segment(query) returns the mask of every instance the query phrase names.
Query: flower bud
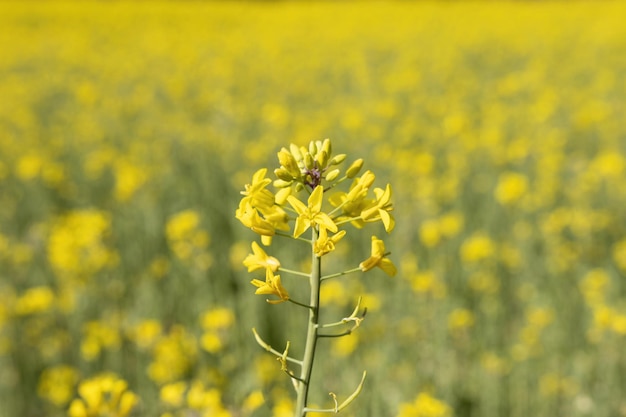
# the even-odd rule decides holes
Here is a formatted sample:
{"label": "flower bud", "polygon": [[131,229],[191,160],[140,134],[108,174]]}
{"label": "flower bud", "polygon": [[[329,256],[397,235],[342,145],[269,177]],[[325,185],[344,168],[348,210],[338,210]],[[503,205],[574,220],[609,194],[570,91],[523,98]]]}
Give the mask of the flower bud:
{"label": "flower bud", "polygon": [[346,173],[346,177],[349,178],[353,178],[358,174],[362,167],[364,162],[362,158],[360,158],[353,162],[351,166],[347,169]]}
{"label": "flower bud", "polygon": [[314,163],[313,158],[310,153],[309,154],[308,152],[303,155],[304,157],[304,162],[306,169],[310,170],[314,168]]}
{"label": "flower bud", "polygon": [[297,161],[301,161],[303,159],[302,154],[300,151],[300,149],[297,145],[293,144],[290,144],[290,151],[291,153]]}
{"label": "flower bud", "polygon": [[297,182],[295,188],[296,192],[299,192],[303,190],[304,188],[304,184],[299,182]]}
{"label": "flower bud", "polygon": [[315,141],[311,141],[309,144],[309,149],[308,149],[310,154],[312,155],[316,155],[318,151],[318,149],[317,145]]}
{"label": "flower bud", "polygon": [[292,183],[294,181],[287,181],[280,179],[278,179],[273,182],[273,186],[276,188],[284,188],[289,187]]}
{"label": "flower bud", "polygon": [[326,178],[325,176],[326,181],[332,182],[333,181],[339,176],[340,172],[340,170],[339,169],[335,169],[327,173]]}
{"label": "flower bud", "polygon": [[326,152],[322,150],[316,155],[316,160],[318,164],[318,167],[321,169],[325,168],[328,162],[328,158],[329,156]]}
{"label": "flower bud", "polygon": [[300,174],[300,170],[296,161],[293,155],[287,149],[283,147],[278,154],[278,158],[280,163],[291,176],[293,178],[299,178]]}
{"label": "flower bud", "polygon": [[292,175],[283,167],[281,167],[274,170],[274,174],[280,179],[288,182],[293,180],[293,175]]}
{"label": "flower bud", "polygon": [[328,154],[326,155],[331,155],[332,153],[332,148],[330,139],[326,138],[322,143],[321,150],[325,151]]}
{"label": "flower bud", "polygon": [[337,165],[343,162],[346,158],[346,154],[340,154],[335,156],[329,161],[329,165]]}

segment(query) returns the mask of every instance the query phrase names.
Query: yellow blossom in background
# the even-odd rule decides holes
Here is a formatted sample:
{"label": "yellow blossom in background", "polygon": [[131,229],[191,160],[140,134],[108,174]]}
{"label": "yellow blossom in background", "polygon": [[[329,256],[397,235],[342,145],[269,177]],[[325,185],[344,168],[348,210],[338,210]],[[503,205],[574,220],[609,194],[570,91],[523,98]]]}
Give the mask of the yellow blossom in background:
{"label": "yellow blossom in background", "polygon": [[121,336],[120,331],[116,326],[104,321],[92,321],[85,324],[83,327],[84,336],[80,345],[81,355],[85,360],[90,361],[97,359],[101,354],[103,349],[111,349],[115,350],[119,348],[121,343]]}
{"label": "yellow blossom in background", "polygon": [[447,290],[445,283],[441,282],[433,271],[422,271],[417,273],[410,278],[412,288],[415,293],[420,294],[429,294],[433,296],[437,299],[440,299],[446,296]]}
{"label": "yellow blossom in background", "polygon": [[610,283],[610,278],[607,272],[602,269],[593,269],[587,273],[579,283],[579,287],[587,304],[593,306],[602,304],[604,301],[608,287]]}
{"label": "yellow blossom in background", "polygon": [[116,254],[106,243],[106,239],[110,232],[111,226],[111,218],[109,214],[98,210],[81,210],[69,213],[57,219],[52,225],[47,245],[47,252],[49,261],[57,274],[61,279],[72,278],[82,278],[93,274],[116,262]]}
{"label": "yellow blossom in background", "polygon": [[173,326],[168,333],[155,344],[152,350],[152,360],[147,369],[148,374],[152,380],[158,384],[162,384],[176,381],[186,374],[195,362],[197,354],[197,340],[191,335],[182,326]]}
{"label": "yellow blossom in background", "polygon": [[51,402],[58,407],[63,407],[69,403],[73,396],[76,383],[78,382],[78,372],[74,367],[66,365],[60,365],[48,368],[43,371],[39,379],[37,390],[39,396]]}
{"label": "yellow blossom in background", "polygon": [[331,280],[325,283],[321,288],[320,293],[320,306],[327,306],[332,304],[341,305],[345,305],[349,299],[348,294],[349,294],[348,290],[343,282],[338,280]]}
{"label": "yellow blossom in background", "polygon": [[441,240],[441,236],[440,225],[437,220],[432,219],[424,221],[420,227],[419,232],[420,239],[423,244],[428,247],[433,247],[437,245]]}
{"label": "yellow blossom in background", "polygon": [[454,310],[449,314],[448,319],[448,326],[451,331],[462,330],[474,326],[475,322],[474,314],[470,310],[459,308]]}
{"label": "yellow blossom in background", "polygon": [[262,392],[258,390],[255,390],[248,395],[245,399],[243,403],[243,410],[245,414],[251,414],[265,403],[265,400]]}
{"label": "yellow blossom in background", "polygon": [[180,381],[166,384],[161,387],[159,395],[160,400],[169,406],[175,407],[179,407],[183,404],[187,387],[187,382]]}
{"label": "yellow blossom in background", "polygon": [[442,235],[449,238],[458,235],[462,231],[464,223],[464,219],[462,213],[458,212],[450,212],[443,215],[439,218],[438,225],[439,230]]}
{"label": "yellow blossom in background", "polygon": [[235,317],[234,313],[231,309],[223,307],[216,307],[208,310],[202,314],[201,319],[201,323],[203,328],[207,330],[212,329],[220,329],[227,328],[233,325],[235,321]]}
{"label": "yellow blossom in background", "polygon": [[135,342],[140,349],[147,349],[153,346],[156,341],[161,337],[162,331],[162,325],[159,321],[150,319],[141,321],[130,330],[130,336]]}
{"label": "yellow blossom in background", "polygon": [[292,401],[287,397],[283,395],[276,403],[272,409],[272,413],[273,417],[293,417],[293,411],[294,405]]}
{"label": "yellow blossom in background", "polygon": [[357,333],[353,333],[348,336],[339,338],[335,338],[332,342],[332,350],[333,354],[339,357],[346,357],[353,353],[356,349],[359,343],[360,338],[358,331]]}
{"label": "yellow blossom in background", "polygon": [[473,263],[490,258],[495,253],[495,246],[493,241],[486,235],[482,233],[475,233],[464,241],[461,247],[461,257],[464,262]]}
{"label": "yellow blossom in background", "polygon": [[116,199],[122,202],[128,201],[146,181],[147,177],[145,169],[134,164],[130,161],[124,160],[117,160],[114,166],[114,172],[116,180],[114,194]]}
{"label": "yellow blossom in background", "polygon": [[42,157],[32,154],[21,156],[21,158],[18,161],[16,169],[16,173],[19,178],[23,180],[30,180],[35,178],[40,175],[42,168],[44,164]]}
{"label": "yellow blossom in background", "polygon": [[614,244],[612,252],[613,258],[615,262],[622,271],[626,271],[626,239],[623,239]]}
{"label": "yellow blossom in background", "polygon": [[495,191],[495,197],[501,204],[508,205],[517,202],[526,192],[528,188],[528,181],[526,177],[517,173],[507,172],[500,175]]}
{"label": "yellow blossom in background", "polygon": [[124,417],[128,416],[138,403],[139,399],[133,391],[129,390],[127,382],[112,373],[105,373],[95,377],[81,381],[78,387],[78,391],[79,397],[73,400],[69,406],[68,417]]}
{"label": "yellow blossom in background", "polygon": [[232,326],[235,321],[235,316],[232,310],[224,307],[218,307],[208,310],[200,316],[201,327],[205,330],[200,339],[200,346],[206,351],[214,354],[222,350],[227,342],[228,336],[227,330]]}
{"label": "yellow blossom in background", "polygon": [[452,409],[444,402],[436,398],[425,392],[420,392],[412,403],[405,403],[401,404],[398,412],[397,417],[448,417],[452,416]]}
{"label": "yellow blossom in background", "polygon": [[166,226],[166,236],[170,247],[178,259],[185,262],[189,262],[200,270],[206,270],[212,265],[212,255],[206,251],[210,241],[208,233],[200,227],[200,216],[197,211],[188,209],[171,216],[168,220]]}
{"label": "yellow blossom in background", "polygon": [[55,299],[54,293],[52,291],[49,287],[41,286],[28,289],[26,292],[17,299],[14,307],[16,315],[26,315],[46,312],[52,307]]}

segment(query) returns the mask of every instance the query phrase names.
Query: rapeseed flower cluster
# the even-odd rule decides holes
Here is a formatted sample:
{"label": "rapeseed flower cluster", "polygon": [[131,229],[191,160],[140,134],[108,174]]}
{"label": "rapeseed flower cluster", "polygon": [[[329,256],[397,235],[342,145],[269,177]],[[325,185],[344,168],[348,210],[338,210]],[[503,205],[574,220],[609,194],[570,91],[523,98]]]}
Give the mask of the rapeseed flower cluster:
{"label": "rapeseed flower cluster", "polygon": [[[265,280],[254,279],[250,282],[256,287],[256,294],[273,296],[267,303],[276,304],[288,301],[309,310],[309,322],[307,327],[304,354],[301,360],[288,356],[290,341],[282,354],[271,347],[254,331],[258,343],[276,356],[281,363],[281,369],[290,376],[297,393],[294,415],[300,417],[317,411],[336,412],[350,404],[361,390],[366,373],[354,393],[339,405],[335,394],[331,394],[335,402],[334,409],[320,409],[310,406],[308,401],[314,357],[318,338],[340,338],[351,334],[362,322],[365,312],[361,313],[361,297],[351,316],[334,323],[322,324],[319,319],[323,281],[359,271],[366,272],[378,267],[391,277],[397,273],[396,267],[389,258],[383,240],[371,235],[371,255],[355,268],[346,271],[322,275],[322,259],[336,250],[336,245],[348,234],[343,226],[349,224],[360,230],[368,223],[381,222],[385,231],[391,232],[395,225],[391,200],[392,190],[389,184],[384,188],[373,188],[373,197],[370,192],[376,176],[369,170],[358,176],[364,164],[363,159],[357,159],[342,172],[339,167],[348,157],[344,154],[333,155],[331,141],[327,139],[322,141],[311,141],[306,147],[291,144],[289,149],[283,147],[278,153],[279,167],[274,170],[275,179],[266,178],[267,168],[260,169],[253,175],[251,183],[246,185],[235,216],[242,224],[261,236],[262,243],[268,247],[276,236],[307,242],[312,248],[310,272],[301,272],[285,268],[277,258],[266,253],[257,242],[252,242],[252,252],[242,261],[250,273],[259,270],[265,271]],[[310,289],[309,302],[293,300],[277,272],[308,277]],[[335,339],[335,352],[347,357],[355,348],[359,338],[354,335],[350,338]],[[351,181],[348,191],[337,191],[343,181]],[[335,327],[348,328],[338,332],[328,333],[322,329]],[[288,361],[300,367],[298,375],[289,369]],[[312,235],[310,240],[302,237],[307,230]],[[274,192],[267,188],[271,184],[279,191]],[[306,202],[299,198],[297,194],[305,194]]]}

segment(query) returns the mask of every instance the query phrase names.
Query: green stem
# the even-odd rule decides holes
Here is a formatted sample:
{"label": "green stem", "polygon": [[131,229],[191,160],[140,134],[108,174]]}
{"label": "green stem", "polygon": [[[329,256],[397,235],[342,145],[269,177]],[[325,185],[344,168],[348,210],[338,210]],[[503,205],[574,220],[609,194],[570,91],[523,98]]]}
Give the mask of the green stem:
{"label": "green stem", "polygon": [[307,274],[303,272],[288,269],[281,266],[280,266],[278,270],[278,271],[283,272],[284,272],[295,275],[309,278],[311,274]]}
{"label": "green stem", "polygon": [[338,277],[352,273],[362,271],[360,267],[358,267],[349,270],[333,274],[322,277],[321,276],[321,281],[323,281],[329,279]]}
{"label": "green stem", "polygon": [[305,417],[308,394],[309,390],[318,334],[319,310],[319,302],[321,278],[321,258],[315,255],[314,244],[318,237],[318,232],[315,227],[312,227],[312,266],[310,278],[310,286],[311,290],[310,297],[310,307],[306,341],[302,367],[301,369],[300,382],[297,387],[297,402],[294,417]]}

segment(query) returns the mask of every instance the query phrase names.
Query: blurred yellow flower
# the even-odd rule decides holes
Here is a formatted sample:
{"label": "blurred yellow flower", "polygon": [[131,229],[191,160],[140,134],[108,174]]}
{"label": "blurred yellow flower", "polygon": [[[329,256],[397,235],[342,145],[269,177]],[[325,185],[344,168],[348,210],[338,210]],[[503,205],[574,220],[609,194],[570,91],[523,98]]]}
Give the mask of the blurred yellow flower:
{"label": "blurred yellow flower", "polygon": [[420,241],[426,246],[431,248],[436,246],[441,240],[440,225],[438,221],[434,219],[430,219],[423,222],[420,227],[419,232]]}
{"label": "blurred yellow flower", "polygon": [[462,308],[457,308],[450,313],[448,317],[448,328],[452,331],[460,330],[468,328],[474,326],[475,322],[475,317],[473,313],[469,310]]}
{"label": "blurred yellow flower", "polygon": [[78,381],[78,372],[74,367],[67,365],[57,365],[57,366],[46,368],[41,374],[37,388],[37,392],[39,396],[48,400],[58,407],[64,407],[72,398],[74,391],[75,385]]}
{"label": "blurred yellow flower", "polygon": [[141,349],[147,349],[153,346],[161,335],[162,333],[162,326],[159,321],[150,319],[142,321],[133,327],[130,331],[131,338],[137,345]]}
{"label": "blurred yellow flower", "polygon": [[187,387],[187,383],[183,381],[179,381],[177,382],[169,383],[161,387],[159,396],[160,400],[169,406],[175,407],[179,407],[183,404]]}
{"label": "blurred yellow flower", "polygon": [[230,327],[235,321],[235,317],[234,312],[230,308],[222,307],[216,307],[210,309],[203,313],[201,317],[201,321],[202,327],[206,330],[224,329]]}
{"label": "blurred yellow flower", "polygon": [[353,332],[350,335],[332,339],[332,353],[339,357],[346,357],[353,353],[356,349],[359,343],[360,338],[358,332]]}
{"label": "blurred yellow flower", "polygon": [[116,253],[105,245],[105,239],[110,232],[111,224],[111,219],[109,214],[103,211],[88,209],[70,212],[56,220],[52,226],[47,246],[48,258],[55,271],[60,278],[83,278],[91,275],[113,264],[116,260]]}
{"label": "blurred yellow flower", "polygon": [[515,203],[525,194],[528,188],[528,180],[524,175],[517,173],[507,172],[500,175],[495,191],[495,197],[500,203],[506,205]]}
{"label": "blurred yellow flower", "polygon": [[436,398],[425,392],[420,392],[412,403],[402,403],[400,406],[399,411],[396,417],[450,417],[452,414],[452,409],[444,402]]}
{"label": "blurred yellow flower", "polygon": [[46,312],[51,308],[52,308],[55,298],[54,294],[50,288],[46,286],[40,286],[38,287],[34,287],[27,290],[16,300],[15,307],[15,314],[20,315],[26,315]]}
{"label": "blurred yellow flower", "polygon": [[469,263],[474,263],[491,257],[495,251],[495,246],[492,240],[486,235],[482,233],[475,233],[464,241],[461,247],[461,257],[464,262]]}
{"label": "blurred yellow flower", "polygon": [[78,391],[80,397],[73,400],[70,405],[68,412],[69,417],[127,417],[140,400],[136,394],[128,389],[126,381],[111,373],[105,373],[83,381],[79,384]]}

